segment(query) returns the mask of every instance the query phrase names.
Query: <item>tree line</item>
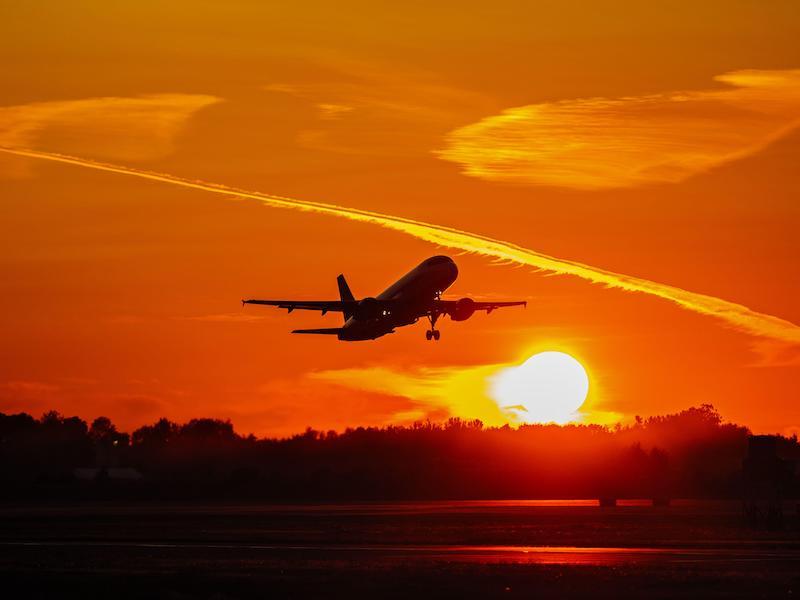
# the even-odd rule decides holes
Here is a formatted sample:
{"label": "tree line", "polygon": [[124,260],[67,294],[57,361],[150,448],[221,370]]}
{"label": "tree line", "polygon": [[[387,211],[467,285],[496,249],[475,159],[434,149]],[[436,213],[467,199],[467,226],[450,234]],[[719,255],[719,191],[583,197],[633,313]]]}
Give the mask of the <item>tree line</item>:
{"label": "tree line", "polygon": [[[645,418],[625,426],[535,424],[516,427],[486,427],[480,422],[452,418],[443,423],[421,422],[410,426],[358,427],[341,432],[312,430],[284,439],[237,435],[231,422],[200,417],[179,425],[165,418],[129,433],[120,432],[106,416],[90,423],[50,411],[38,419],[26,414],[0,414],[0,498],[82,498],[175,499],[220,498],[286,501],[314,501],[394,499],[738,497],[749,432],[744,426],[724,422],[712,405],[704,405],[668,415]],[[778,436],[780,452],[787,458],[800,458],[798,439]],[[135,473],[137,478],[115,477],[118,473]]]}

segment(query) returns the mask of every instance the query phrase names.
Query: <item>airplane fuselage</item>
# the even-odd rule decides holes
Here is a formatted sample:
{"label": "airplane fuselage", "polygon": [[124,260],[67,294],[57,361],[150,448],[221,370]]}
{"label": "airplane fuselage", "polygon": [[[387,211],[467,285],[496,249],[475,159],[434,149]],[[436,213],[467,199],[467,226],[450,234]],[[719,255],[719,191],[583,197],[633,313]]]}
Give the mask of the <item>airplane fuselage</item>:
{"label": "airplane fuselage", "polygon": [[344,341],[358,341],[374,339],[393,332],[394,328],[415,323],[421,314],[427,311],[436,299],[455,282],[458,276],[458,270],[453,260],[446,256],[435,256],[424,261],[390,286],[375,298],[387,307],[366,318],[355,315],[348,318],[337,338]]}

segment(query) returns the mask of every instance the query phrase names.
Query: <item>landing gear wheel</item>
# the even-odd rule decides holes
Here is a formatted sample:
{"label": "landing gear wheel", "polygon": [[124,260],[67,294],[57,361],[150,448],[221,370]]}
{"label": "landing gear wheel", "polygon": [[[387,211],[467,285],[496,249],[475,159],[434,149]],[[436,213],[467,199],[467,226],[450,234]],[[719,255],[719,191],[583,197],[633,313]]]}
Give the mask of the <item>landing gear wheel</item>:
{"label": "landing gear wheel", "polygon": [[426,339],[429,340],[433,339],[438,341],[440,338],[440,332],[434,328],[440,315],[439,313],[434,311],[428,314],[427,316],[430,323],[431,329],[426,332]]}
{"label": "landing gear wheel", "polygon": [[435,330],[432,332],[433,338],[434,340],[438,341],[440,338],[440,332],[439,330]]}

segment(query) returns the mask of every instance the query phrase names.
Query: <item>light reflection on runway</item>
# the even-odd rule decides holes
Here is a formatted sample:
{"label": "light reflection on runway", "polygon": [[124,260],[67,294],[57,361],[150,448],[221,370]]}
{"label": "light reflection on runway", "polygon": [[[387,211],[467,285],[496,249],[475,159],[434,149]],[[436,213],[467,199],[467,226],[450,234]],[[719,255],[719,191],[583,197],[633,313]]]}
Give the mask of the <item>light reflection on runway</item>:
{"label": "light reflection on runway", "polygon": [[745,561],[750,562],[778,560],[800,562],[800,546],[793,544],[774,547],[716,547],[712,548],[672,547],[588,547],[566,546],[490,546],[444,545],[284,544],[190,543],[110,541],[39,541],[0,542],[0,546],[26,548],[74,548],[145,549],[153,551],[224,551],[249,554],[254,558],[260,554],[275,557],[323,560],[355,560],[369,563],[438,562],[474,564],[538,564],[561,565],[620,565],[654,563],[700,563],[722,561],[727,563]]}

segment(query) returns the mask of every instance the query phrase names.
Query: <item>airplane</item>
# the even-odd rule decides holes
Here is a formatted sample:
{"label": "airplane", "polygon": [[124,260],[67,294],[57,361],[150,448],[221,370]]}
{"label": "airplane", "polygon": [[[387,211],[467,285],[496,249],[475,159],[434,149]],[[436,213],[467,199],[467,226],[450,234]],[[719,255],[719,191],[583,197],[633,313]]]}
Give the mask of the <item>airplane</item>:
{"label": "airplane", "polygon": [[426,332],[426,340],[440,340],[440,331],[435,327],[439,318],[446,315],[454,321],[466,321],[477,311],[484,311],[488,314],[498,308],[512,306],[527,306],[526,301],[496,302],[480,302],[467,297],[456,300],[442,300],[441,295],[457,278],[458,270],[454,261],[448,256],[435,256],[425,260],[377,296],[356,300],[342,274],[337,279],[340,297],[339,301],[267,300],[250,299],[242,300],[242,304],[267,305],[285,309],[290,313],[294,310],[319,310],[323,316],[328,312],[342,312],[344,320],[343,327],[293,330],[294,334],[336,335],[340,341],[357,341],[372,340],[394,332],[395,328],[413,324],[423,317],[429,321],[430,327]]}

